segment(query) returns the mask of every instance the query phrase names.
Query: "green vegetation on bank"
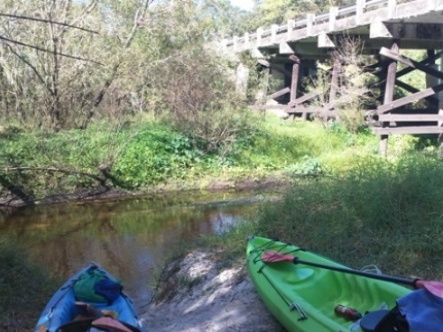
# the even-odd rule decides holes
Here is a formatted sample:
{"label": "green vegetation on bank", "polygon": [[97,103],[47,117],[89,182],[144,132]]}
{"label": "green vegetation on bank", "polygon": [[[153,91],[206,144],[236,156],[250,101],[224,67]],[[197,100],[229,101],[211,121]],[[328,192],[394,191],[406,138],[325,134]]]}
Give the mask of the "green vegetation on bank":
{"label": "green vegetation on bank", "polygon": [[150,120],[138,121],[117,130],[107,125],[93,126],[86,130],[69,130],[48,135],[40,132],[24,132],[8,127],[0,133],[1,142],[0,149],[0,177],[3,196],[10,188],[5,184],[11,184],[32,201],[40,200],[50,195],[92,191],[96,188],[106,186],[131,190],[143,191],[156,186],[181,182],[193,183],[197,187],[201,187],[215,178],[219,180],[230,180],[245,177],[256,179],[275,171],[297,172],[304,174],[314,168],[320,171],[322,159],[332,164],[344,154],[373,153],[377,147],[377,139],[370,135],[351,135],[336,127],[326,130],[318,123],[304,123],[261,117],[249,111],[243,112],[249,112],[250,122],[249,128],[243,127],[232,141],[224,142],[215,148],[208,149],[205,141],[177,131],[174,127]]}
{"label": "green vegetation on bank", "polygon": [[0,238],[0,330],[5,331],[32,331],[39,316],[44,306],[56,288],[54,287],[57,283],[49,277],[47,273],[34,265],[27,259],[23,249],[13,241]]}
{"label": "green vegetation on bank", "polygon": [[356,268],[375,263],[385,273],[404,276],[415,276],[431,279],[443,279],[443,265],[440,258],[443,253],[441,234],[443,219],[443,162],[432,153],[415,152],[411,151],[393,160],[386,160],[368,155],[346,160],[349,166],[345,172],[332,172],[309,181],[296,179],[281,201],[263,205],[256,219],[239,227],[220,237],[210,236],[205,244],[225,249],[225,257],[243,257],[246,237],[253,234],[280,239],[319,253]]}

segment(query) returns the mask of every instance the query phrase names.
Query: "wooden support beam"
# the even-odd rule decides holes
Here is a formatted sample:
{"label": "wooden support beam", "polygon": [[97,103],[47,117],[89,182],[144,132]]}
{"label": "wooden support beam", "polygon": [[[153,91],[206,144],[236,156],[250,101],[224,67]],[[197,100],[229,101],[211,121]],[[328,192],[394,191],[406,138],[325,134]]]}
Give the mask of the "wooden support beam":
{"label": "wooden support beam", "polygon": [[[390,61],[387,65],[386,74],[387,72],[386,80],[386,84],[385,86],[383,106],[393,101],[394,93],[394,86],[396,78],[397,61],[395,59]],[[388,135],[382,134],[380,139],[379,148],[379,154],[385,157],[387,156]],[[390,51],[395,54],[399,51],[398,45],[395,42],[392,46]],[[387,127],[387,123],[383,122],[381,127]]]}
{"label": "wooden support beam", "polygon": [[390,128],[388,127],[384,128],[378,127],[374,127],[372,128],[372,132],[377,135],[382,135],[382,136],[386,135],[399,134],[439,134],[443,133],[443,127],[435,126],[420,126],[414,127],[410,126],[412,127],[396,127]]}
{"label": "wooden support beam", "polygon": [[398,53],[383,47],[380,51],[380,54],[391,59],[402,63],[409,67],[414,68],[412,69],[417,69],[435,77],[441,79],[443,79],[443,72],[441,72],[431,67],[420,64],[420,63],[399,54]]}
{"label": "wooden support beam", "polygon": [[432,87],[402,98],[390,102],[386,102],[386,98],[384,105],[379,106],[377,109],[377,113],[380,114],[391,111],[395,109],[410,103],[414,101],[420,100],[433,95],[443,90],[443,84],[439,84],[438,86]]}
{"label": "wooden support beam", "polygon": [[435,121],[435,122],[443,120],[443,114],[439,115],[440,114],[383,114],[378,116],[379,120],[379,121],[386,122],[394,121],[403,122],[430,122]]}
{"label": "wooden support beam", "polygon": [[272,94],[267,96],[266,98],[267,100],[274,99],[288,93],[290,93],[290,88],[288,87],[286,87]]}
{"label": "wooden support beam", "polygon": [[[386,84],[384,98],[384,103],[385,105],[393,101],[394,93],[394,87],[396,78],[396,74],[397,62],[394,58],[392,62],[391,60],[387,66],[387,71]],[[389,52],[391,52],[394,54],[398,52],[398,48],[397,44],[394,44]]]}
{"label": "wooden support beam", "polygon": [[[443,53],[443,52],[439,52],[419,62],[419,64],[424,65],[430,64],[441,57]],[[398,71],[396,75],[397,79],[415,70],[415,68],[411,67],[407,67],[403,69],[399,71]],[[379,86],[386,82],[385,80],[381,80],[372,86]],[[376,73],[374,73],[374,75],[379,75]],[[378,65],[378,64],[379,63],[375,64]]]}
{"label": "wooden support beam", "polygon": [[[414,87],[412,87],[412,86],[397,79],[396,79],[395,83],[398,87],[402,88],[407,91],[411,93],[416,93],[421,91]],[[426,97],[426,98],[430,103],[438,105],[439,101],[438,98],[432,97],[434,96],[428,96],[430,97]]]}
{"label": "wooden support beam", "polygon": [[293,106],[304,103],[305,102],[314,98],[320,94],[317,92],[311,92],[309,93],[308,93],[303,96],[296,99],[292,101],[287,105],[292,106]]}
{"label": "wooden support beam", "polygon": [[290,94],[290,103],[295,100],[296,100],[296,97],[298,85],[299,72],[300,62],[299,58],[294,55],[292,56],[295,57],[294,62],[295,62],[292,67],[291,83]]}
{"label": "wooden support beam", "polygon": [[395,83],[398,87],[402,88],[407,91],[412,93],[416,93],[420,91],[420,90],[416,89],[418,88],[412,87],[412,86],[397,79],[396,79]]}

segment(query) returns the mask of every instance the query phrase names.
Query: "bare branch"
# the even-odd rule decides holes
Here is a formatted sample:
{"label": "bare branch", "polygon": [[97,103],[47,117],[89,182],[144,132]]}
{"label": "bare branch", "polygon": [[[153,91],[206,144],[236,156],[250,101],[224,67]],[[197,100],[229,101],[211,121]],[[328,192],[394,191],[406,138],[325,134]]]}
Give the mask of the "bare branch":
{"label": "bare branch", "polygon": [[91,33],[95,34],[99,34],[99,32],[85,28],[74,25],[73,25],[66,23],[54,21],[46,19],[42,19],[33,17],[24,16],[20,15],[8,14],[0,13],[0,16],[4,17],[8,17],[12,18],[29,20],[34,21],[48,23],[59,25],[71,28],[77,29]]}
{"label": "bare branch", "polygon": [[[115,64],[113,65],[110,76],[104,83],[102,88],[97,95],[93,104],[95,107],[99,106],[103,99],[106,93],[113,82],[123,61],[123,53],[130,47],[133,40],[139,27],[141,22],[147,11],[151,0],[145,0],[142,7],[137,10],[134,16],[134,23],[130,33]],[[94,114],[94,111],[90,110],[86,116],[86,118],[81,126],[82,130],[86,128]]]}
{"label": "bare branch", "polygon": [[90,13],[96,6],[97,5],[97,1],[93,1],[84,9],[76,19],[73,20],[71,24],[74,24],[84,17],[85,15]]}
{"label": "bare branch", "polygon": [[[12,43],[23,46],[38,50],[44,52],[54,54],[54,52],[50,50],[46,49],[36,46],[7,38],[3,36],[0,36],[0,40],[2,40],[6,42]],[[56,53],[56,55],[58,55],[77,60],[89,62],[94,63],[99,65],[103,65],[102,63],[92,60],[71,55],[63,53]]]}
{"label": "bare branch", "polygon": [[[49,93],[53,95],[54,93],[49,87],[34,65],[33,65],[25,58],[19,54],[8,44],[6,44],[9,50],[15,55],[22,61],[31,68],[36,75],[39,80],[46,88],[49,92]],[[1,39],[1,35],[0,37]]]}
{"label": "bare branch", "polygon": [[34,171],[53,172],[57,172],[67,174],[73,174],[85,176],[92,178],[96,180],[101,183],[103,183],[105,179],[102,178],[94,174],[86,172],[76,170],[72,169],[61,168],[51,167],[7,167],[2,170],[6,173],[13,171]]}

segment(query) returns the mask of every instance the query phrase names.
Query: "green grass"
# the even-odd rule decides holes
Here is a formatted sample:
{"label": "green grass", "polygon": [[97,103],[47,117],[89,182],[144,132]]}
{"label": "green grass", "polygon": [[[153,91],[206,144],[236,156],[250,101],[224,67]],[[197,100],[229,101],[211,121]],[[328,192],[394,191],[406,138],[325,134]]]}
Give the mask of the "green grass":
{"label": "green grass", "polygon": [[280,239],[303,247],[357,268],[370,264],[376,264],[385,272],[399,275],[443,279],[443,243],[441,239],[443,227],[443,164],[441,160],[417,153],[410,154],[392,161],[370,156],[354,159],[355,163],[342,173],[336,173],[310,180],[295,180],[291,188],[280,201],[264,205],[256,218],[220,238],[213,236],[209,239],[226,251],[226,257],[243,257],[246,237],[253,234]]}
{"label": "green grass", "polygon": [[37,322],[37,320],[47,301],[55,290],[54,285],[56,282],[50,278],[46,273],[29,262],[23,253],[25,251],[12,241],[0,238],[0,329],[3,331],[31,331]]}
{"label": "green grass", "polygon": [[194,186],[200,188],[214,177],[218,180],[229,179],[236,179],[245,177],[257,179],[275,171],[282,171],[308,173],[322,168],[325,163],[334,168],[340,168],[343,159],[356,154],[376,152],[377,141],[374,135],[350,135],[337,127],[327,130],[319,123],[253,117],[254,124],[244,132],[239,132],[232,144],[226,144],[218,150],[207,152],[199,139],[179,132],[168,126],[149,119],[143,119],[118,128],[111,127],[106,124],[96,124],[87,130],[72,130],[55,133],[25,132],[18,130],[7,130],[0,133],[0,188],[7,182],[11,183],[35,200],[39,200],[47,196],[87,191],[102,184],[96,178],[104,179],[104,175],[99,169],[106,164],[113,180],[106,179],[107,185],[132,190],[145,190],[178,182],[194,183]]}

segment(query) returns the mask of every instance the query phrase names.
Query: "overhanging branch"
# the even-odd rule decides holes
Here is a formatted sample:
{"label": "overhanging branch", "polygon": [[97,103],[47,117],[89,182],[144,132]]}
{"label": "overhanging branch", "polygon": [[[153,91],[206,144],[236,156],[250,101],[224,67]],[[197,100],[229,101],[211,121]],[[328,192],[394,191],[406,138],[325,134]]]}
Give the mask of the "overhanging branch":
{"label": "overhanging branch", "polygon": [[34,21],[48,23],[64,26],[77,29],[91,33],[98,34],[99,32],[85,28],[74,25],[73,25],[66,23],[54,21],[46,19],[43,19],[32,17],[17,15],[0,13],[0,16],[4,17],[8,17],[12,18],[29,20]]}
{"label": "overhanging branch", "polygon": [[[11,43],[26,47],[28,47],[40,51],[53,54],[55,53],[51,50],[50,50],[36,46],[7,38],[3,36],[0,36],[0,40],[1,40],[7,43]],[[74,56],[68,54],[62,53],[57,52],[56,55],[58,55],[69,58],[77,60],[89,62],[94,63],[99,65],[103,65],[102,63],[92,60],[80,57]]]}

